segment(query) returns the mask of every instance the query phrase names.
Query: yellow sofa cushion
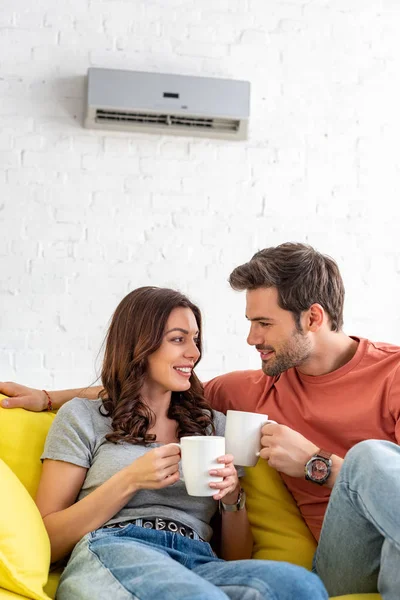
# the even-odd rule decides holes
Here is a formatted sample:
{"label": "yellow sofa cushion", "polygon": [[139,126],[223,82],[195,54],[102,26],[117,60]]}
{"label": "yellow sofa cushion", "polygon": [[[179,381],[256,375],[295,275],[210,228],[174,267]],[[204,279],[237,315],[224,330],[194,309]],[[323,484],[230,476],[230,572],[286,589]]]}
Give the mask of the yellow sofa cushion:
{"label": "yellow sofa cushion", "polygon": [[253,558],[286,561],[311,569],[313,556],[316,548],[315,540],[303,519],[293,497],[284,485],[278,473],[268,465],[265,460],[259,459],[257,465],[251,468],[246,468],[246,475],[242,482],[247,498],[246,504],[254,539],[254,547]]}
{"label": "yellow sofa cushion", "polygon": [[[42,465],[40,459],[48,431],[55,415],[47,412],[31,412],[20,409],[5,409],[0,407],[0,457],[11,469],[29,492],[31,496],[35,497],[40,477]],[[0,395],[0,399],[5,396]]]}
{"label": "yellow sofa cushion", "polygon": [[15,594],[6,590],[0,589],[0,600],[14,600],[21,599],[21,598],[26,600],[26,597],[19,594]]}
{"label": "yellow sofa cushion", "polygon": [[49,600],[43,589],[47,581],[50,562],[50,542],[40,514],[32,498],[17,477],[5,463],[0,458],[0,478],[2,492],[0,496],[0,587],[15,593],[19,593],[35,600]]}

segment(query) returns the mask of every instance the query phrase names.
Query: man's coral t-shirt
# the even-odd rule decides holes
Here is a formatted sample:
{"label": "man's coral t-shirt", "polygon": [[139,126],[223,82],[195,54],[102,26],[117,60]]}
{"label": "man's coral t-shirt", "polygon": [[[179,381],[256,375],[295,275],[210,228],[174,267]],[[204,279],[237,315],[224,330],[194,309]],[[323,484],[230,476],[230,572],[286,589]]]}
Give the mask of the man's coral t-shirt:
{"label": "man's coral t-shirt", "polygon": [[[353,338],[359,341],[356,353],[348,363],[331,373],[321,376],[310,376],[302,374],[294,367],[276,377],[266,376],[261,370],[232,372],[218,377],[205,384],[206,397],[215,409],[224,412],[230,409],[242,410],[268,414],[269,418],[296,430],[319,447],[343,458],[348,450],[355,444],[365,439],[380,439],[400,443],[400,347],[382,343],[374,343],[365,339]],[[295,499],[303,516],[314,536],[318,539],[331,490],[300,478],[294,478],[281,474],[283,480]]]}

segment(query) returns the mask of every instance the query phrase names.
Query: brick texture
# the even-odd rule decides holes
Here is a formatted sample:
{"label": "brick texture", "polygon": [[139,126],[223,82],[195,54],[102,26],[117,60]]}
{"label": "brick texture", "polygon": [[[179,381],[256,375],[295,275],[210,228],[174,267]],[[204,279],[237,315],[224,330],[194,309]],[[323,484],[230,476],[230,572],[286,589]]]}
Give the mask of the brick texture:
{"label": "brick texture", "polygon": [[[243,295],[231,292],[226,281],[231,269],[260,248],[286,241],[305,241],[336,257],[343,272],[347,291],[346,332],[398,343],[400,339],[400,268],[399,235],[400,227],[399,88],[400,46],[398,31],[400,3],[374,0],[341,1],[315,0],[154,0],[65,0],[59,4],[48,0],[2,0],[0,10],[0,378],[43,387],[85,385],[93,381],[99,369],[98,351],[109,319],[119,300],[131,289],[146,284],[177,287],[197,301],[205,313],[205,356],[197,372],[205,379],[230,369],[258,367],[258,357],[247,345]],[[240,142],[85,131],[82,127],[87,67],[98,66],[246,79],[252,83],[250,139]]]}

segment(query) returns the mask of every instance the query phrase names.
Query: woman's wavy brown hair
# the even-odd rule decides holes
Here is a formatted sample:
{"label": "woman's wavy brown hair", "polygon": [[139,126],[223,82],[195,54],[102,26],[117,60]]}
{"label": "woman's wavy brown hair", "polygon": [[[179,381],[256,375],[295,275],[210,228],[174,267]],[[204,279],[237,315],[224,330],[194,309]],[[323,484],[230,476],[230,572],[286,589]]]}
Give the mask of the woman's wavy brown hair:
{"label": "woman's wavy brown hair", "polygon": [[[162,342],[168,318],[172,310],[178,307],[189,308],[194,314],[199,332],[198,346],[201,358],[202,342],[201,338],[202,322],[200,309],[185,296],[176,290],[148,286],[139,288],[128,294],[120,303],[115,311],[107,334],[104,360],[101,375],[103,388],[99,395],[102,400],[101,415],[111,417],[113,432],[106,435],[106,439],[112,442],[127,442],[133,444],[150,443],[156,441],[156,435],[146,433],[155,424],[155,415],[141,397],[141,390],[147,376],[147,358],[159,348]],[[191,387],[182,393],[172,391],[168,417],[177,421],[177,438],[187,435],[205,435],[215,431],[211,408],[204,398],[203,387],[193,370],[190,379]]]}

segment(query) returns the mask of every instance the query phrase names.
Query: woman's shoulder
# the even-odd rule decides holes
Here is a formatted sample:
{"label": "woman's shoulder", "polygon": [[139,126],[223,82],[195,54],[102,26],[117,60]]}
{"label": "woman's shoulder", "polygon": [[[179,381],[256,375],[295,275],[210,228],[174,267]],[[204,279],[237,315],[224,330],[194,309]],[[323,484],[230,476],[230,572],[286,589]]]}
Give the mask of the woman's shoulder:
{"label": "woman's shoulder", "polygon": [[100,411],[102,401],[76,397],[67,402],[59,409],[50,429],[49,438],[79,438],[81,441],[86,439],[88,444],[93,444],[93,440],[96,440],[108,433],[110,429],[110,418],[103,415]]}
{"label": "woman's shoulder", "polygon": [[102,402],[100,399],[94,400],[76,397],[65,403],[65,404],[58,410],[55,421],[74,426],[78,423],[82,424],[87,423],[87,426],[97,428],[99,424],[105,421],[105,416],[101,414],[100,409]]}
{"label": "woman's shoulder", "polygon": [[91,400],[86,398],[75,397],[67,402],[57,411],[57,415],[61,415],[65,416],[75,414],[82,414],[93,413],[98,412],[102,402],[100,399],[95,400]]}

